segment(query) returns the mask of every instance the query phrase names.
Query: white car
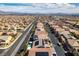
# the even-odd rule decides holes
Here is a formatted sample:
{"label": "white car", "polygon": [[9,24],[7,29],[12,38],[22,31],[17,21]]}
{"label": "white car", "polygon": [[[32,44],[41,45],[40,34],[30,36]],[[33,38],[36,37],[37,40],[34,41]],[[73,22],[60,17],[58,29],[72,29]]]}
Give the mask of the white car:
{"label": "white car", "polygon": [[28,45],[27,50],[30,50],[31,49],[31,45]]}

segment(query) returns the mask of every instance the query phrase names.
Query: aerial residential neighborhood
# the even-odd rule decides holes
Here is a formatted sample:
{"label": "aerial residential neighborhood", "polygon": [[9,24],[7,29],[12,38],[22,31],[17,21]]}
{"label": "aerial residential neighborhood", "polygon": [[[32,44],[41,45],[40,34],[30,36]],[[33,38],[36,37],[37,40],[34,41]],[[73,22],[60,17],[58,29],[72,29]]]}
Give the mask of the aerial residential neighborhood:
{"label": "aerial residential neighborhood", "polygon": [[74,3],[70,3],[66,4],[62,3],[60,4],[54,3],[50,4],[52,3],[45,4],[45,3],[42,4],[38,3],[40,4],[24,3],[25,4],[18,3],[20,4],[16,3],[4,3],[0,4],[0,11],[1,9],[0,14],[0,56],[79,56],[79,11],[75,10],[76,8],[79,9],[79,5]]}
{"label": "aerial residential neighborhood", "polygon": [[30,23],[32,22],[32,19],[36,18],[32,16],[13,16],[7,15],[9,16],[4,15],[6,16],[0,16],[0,48],[4,48],[7,47],[12,44],[15,39],[16,41],[16,39],[24,30],[29,24]]}

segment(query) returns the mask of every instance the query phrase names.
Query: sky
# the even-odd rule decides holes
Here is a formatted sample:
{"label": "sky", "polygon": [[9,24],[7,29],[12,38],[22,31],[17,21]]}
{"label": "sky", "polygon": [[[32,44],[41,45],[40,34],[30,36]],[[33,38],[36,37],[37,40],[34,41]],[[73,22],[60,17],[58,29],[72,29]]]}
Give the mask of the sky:
{"label": "sky", "polygon": [[74,13],[79,13],[79,3],[0,3],[0,11],[9,12],[13,12],[26,13],[65,13],[69,14]]}

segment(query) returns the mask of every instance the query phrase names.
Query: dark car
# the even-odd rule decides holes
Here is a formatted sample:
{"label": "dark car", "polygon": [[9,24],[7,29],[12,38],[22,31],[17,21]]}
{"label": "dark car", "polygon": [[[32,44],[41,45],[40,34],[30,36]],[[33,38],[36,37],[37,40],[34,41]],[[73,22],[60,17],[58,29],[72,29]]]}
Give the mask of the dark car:
{"label": "dark car", "polygon": [[59,43],[56,44],[59,46],[61,46],[61,44]]}

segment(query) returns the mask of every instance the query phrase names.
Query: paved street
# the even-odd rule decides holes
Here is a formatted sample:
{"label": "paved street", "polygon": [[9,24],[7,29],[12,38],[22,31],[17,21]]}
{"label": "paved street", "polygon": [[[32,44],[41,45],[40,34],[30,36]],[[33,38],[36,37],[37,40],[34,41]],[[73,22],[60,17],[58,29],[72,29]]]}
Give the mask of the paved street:
{"label": "paved street", "polygon": [[58,41],[56,37],[55,38],[54,34],[51,33],[49,28],[45,23],[44,26],[45,24],[45,28],[48,32],[48,35],[50,38],[52,42],[52,43],[54,46],[57,56],[65,56],[64,49],[60,46],[57,45]]}
{"label": "paved street", "polygon": [[11,55],[15,55],[20,48],[20,47],[25,40],[26,37],[29,37],[27,35],[31,36],[29,35],[32,28],[35,22],[31,22],[33,23],[28,26],[28,29],[25,30],[25,31],[18,39],[11,47],[3,51],[2,50],[2,54],[1,52],[0,55],[4,55],[7,56]]}

